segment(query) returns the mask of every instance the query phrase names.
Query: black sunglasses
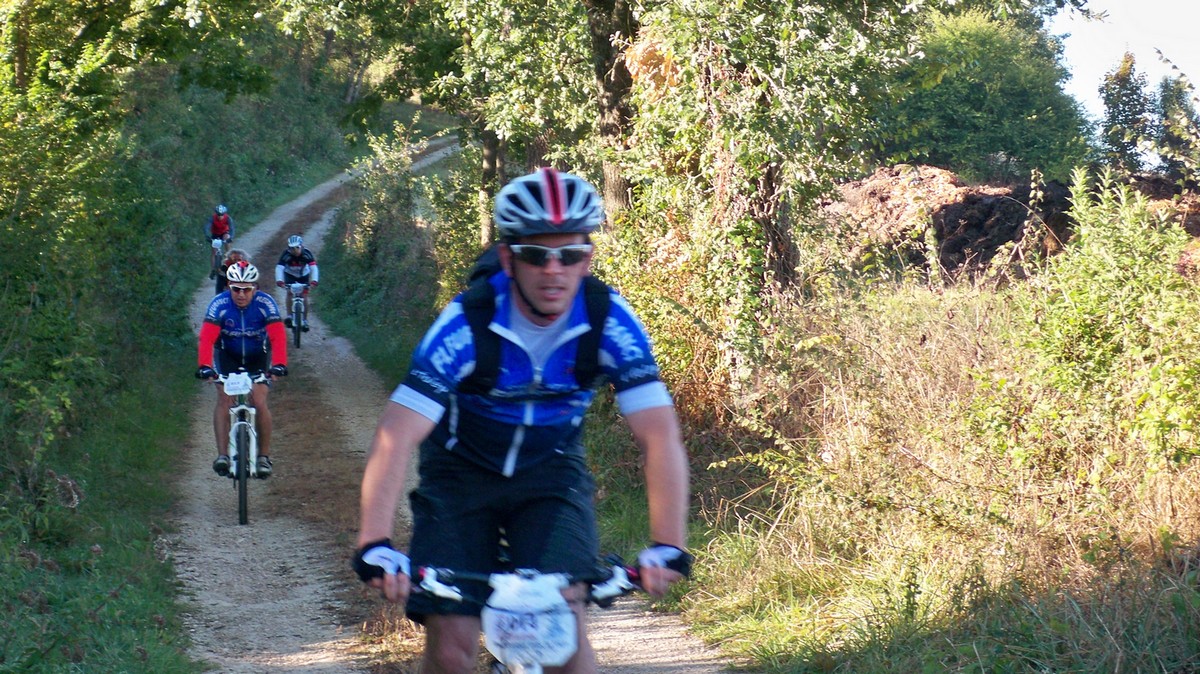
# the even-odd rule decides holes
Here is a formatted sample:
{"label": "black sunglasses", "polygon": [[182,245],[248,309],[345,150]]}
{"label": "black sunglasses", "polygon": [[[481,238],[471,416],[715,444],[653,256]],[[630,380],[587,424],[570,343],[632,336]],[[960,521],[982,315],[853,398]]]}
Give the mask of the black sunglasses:
{"label": "black sunglasses", "polygon": [[253,292],[256,288],[253,286],[229,286],[229,290],[233,293],[246,293]]}
{"label": "black sunglasses", "polygon": [[554,248],[530,244],[510,244],[509,247],[516,259],[522,262],[539,267],[546,266],[551,258],[558,259],[563,266],[571,266],[581,263],[592,251],[594,247],[590,244],[573,244]]}

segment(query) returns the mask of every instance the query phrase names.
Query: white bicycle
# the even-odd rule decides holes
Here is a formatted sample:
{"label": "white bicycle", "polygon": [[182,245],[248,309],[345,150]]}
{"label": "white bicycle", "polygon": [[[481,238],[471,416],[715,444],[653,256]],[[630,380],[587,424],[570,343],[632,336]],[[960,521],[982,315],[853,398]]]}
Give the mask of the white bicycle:
{"label": "white bicycle", "polygon": [[305,330],[303,326],[306,325],[307,315],[307,307],[306,298],[309,287],[308,283],[290,283],[286,285],[292,296],[291,305],[293,344],[296,349],[301,347],[301,335]]}
{"label": "white bicycle", "polygon": [[264,372],[253,376],[243,370],[226,375],[219,375],[217,379],[224,387],[225,393],[235,399],[229,409],[230,421],[229,441],[230,475],[234,481],[238,496],[238,520],[241,525],[248,525],[248,481],[257,476],[258,444],[256,426],[256,411],[249,397],[254,384],[269,382],[269,378]]}
{"label": "white bicycle", "polygon": [[588,601],[607,608],[618,597],[640,589],[637,569],[625,566],[618,557],[606,557],[604,570],[586,579],[562,573],[546,573],[525,569],[509,572],[485,574],[460,572],[449,569],[427,567],[417,570],[414,590],[457,601],[473,601],[453,584],[459,580],[485,582],[494,589],[480,611],[486,650],[495,658],[489,674],[542,674],[546,666],[562,666],[576,653],[578,646],[576,616],[560,591],[577,582],[589,583]]}
{"label": "white bicycle", "polygon": [[223,260],[226,253],[227,242],[221,237],[211,238],[211,244],[212,248],[211,255],[211,265],[210,278],[215,278],[216,275],[220,273],[220,265]]}

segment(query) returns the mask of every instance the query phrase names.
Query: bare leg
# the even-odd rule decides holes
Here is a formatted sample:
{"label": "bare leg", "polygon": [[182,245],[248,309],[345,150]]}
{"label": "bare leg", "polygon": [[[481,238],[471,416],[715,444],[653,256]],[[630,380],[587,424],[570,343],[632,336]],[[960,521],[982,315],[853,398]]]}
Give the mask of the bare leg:
{"label": "bare leg", "polygon": [[426,639],[424,656],[420,670],[420,674],[470,674],[473,670],[478,653],[480,628],[480,618],[472,616],[450,615],[432,615],[426,617]]}
{"label": "bare leg", "polygon": [[255,384],[251,393],[251,399],[256,411],[258,446],[258,452],[260,456],[269,456],[272,430],[272,417],[267,403],[269,388],[266,384]]}
{"label": "bare leg", "polygon": [[574,585],[563,592],[576,616],[578,641],[578,649],[573,657],[563,667],[548,667],[544,669],[547,674],[597,674],[597,668],[595,654],[586,633],[586,603],[583,599],[586,595],[586,589],[581,585]]}
{"label": "bare leg", "polygon": [[232,398],[224,393],[223,385],[216,383],[218,394],[213,418],[216,443],[219,455],[228,455],[228,443],[230,428],[229,409],[232,403]]}

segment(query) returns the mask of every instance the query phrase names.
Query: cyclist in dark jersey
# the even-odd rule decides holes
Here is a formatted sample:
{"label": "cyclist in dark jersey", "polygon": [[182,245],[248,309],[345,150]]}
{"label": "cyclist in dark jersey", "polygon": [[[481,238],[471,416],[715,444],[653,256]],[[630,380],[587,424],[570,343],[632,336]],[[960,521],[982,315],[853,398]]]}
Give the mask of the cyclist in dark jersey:
{"label": "cyclist in dark jersey", "polygon": [[[594,568],[600,550],[593,503],[594,487],[580,440],[582,419],[597,391],[578,382],[573,372],[580,335],[591,330],[581,286],[593,253],[589,236],[605,218],[595,188],[575,175],[544,169],[509,183],[496,197],[495,222],[503,241],[498,250],[503,270],[490,277],[497,307],[489,328],[500,336],[500,371],[491,389],[479,394],[463,384],[477,365],[476,347],[461,295],[444,310],[419,344],[406,379],[395,389],[376,429],[362,483],[360,527],[355,567],[361,578],[393,601],[406,602],[409,617],[426,625],[426,643],[422,672],[465,674],[471,671],[478,648],[479,611],[488,589],[468,582],[459,584],[475,601],[444,601],[426,594],[410,595],[409,566],[445,567],[482,574],[522,567],[586,577]],[[619,407],[643,453],[649,505],[650,544],[639,556],[643,586],[656,597],[689,572],[692,557],[685,550],[688,501],[688,462],[670,394],[660,379],[645,330],[622,297],[612,291],[597,357],[603,377],[614,386]],[[414,529],[407,556],[391,544],[395,513],[413,454],[419,451],[419,485],[410,495]],[[595,673],[595,657],[586,637],[581,585],[565,590],[579,618],[579,649],[561,672]],[[502,531],[508,567],[497,560]]]}
{"label": "cyclist in dark jersey", "polygon": [[[293,298],[290,284],[301,283],[308,285],[303,292],[306,297],[310,288],[316,288],[319,280],[319,269],[314,254],[304,246],[302,237],[297,234],[289,237],[287,247],[280,257],[275,270],[276,285],[287,289],[285,327],[290,328],[295,317],[291,316],[291,307]],[[302,316],[297,319],[302,321],[302,328],[306,333],[309,328],[306,316]]]}
{"label": "cyclist in dark jersey", "polygon": [[[242,368],[253,375],[265,372],[273,379],[287,374],[286,336],[275,301],[270,295],[257,289],[258,269],[246,261],[239,261],[226,268],[228,289],[212,299],[206,311],[199,338],[197,378],[214,380],[219,374],[228,374]],[[256,467],[258,477],[266,479],[272,472],[270,453],[272,418],[267,403],[269,384],[261,383],[254,386],[251,392],[251,399],[256,409],[259,455]],[[212,466],[220,476],[229,474],[228,436],[230,429],[229,408],[233,402],[218,383],[218,396],[213,418],[218,455]]]}

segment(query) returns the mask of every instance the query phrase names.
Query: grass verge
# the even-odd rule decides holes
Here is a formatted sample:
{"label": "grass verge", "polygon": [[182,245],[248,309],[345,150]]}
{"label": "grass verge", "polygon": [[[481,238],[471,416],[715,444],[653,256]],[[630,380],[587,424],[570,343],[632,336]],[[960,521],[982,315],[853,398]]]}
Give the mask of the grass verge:
{"label": "grass verge", "polygon": [[[141,380],[135,390],[117,393],[91,414],[82,431],[66,441],[54,457],[42,498],[32,505],[22,498],[4,498],[2,587],[6,616],[0,625],[0,669],[6,672],[200,672],[204,669],[186,655],[187,640],[181,622],[172,567],[161,546],[167,511],[172,501],[168,477],[188,430],[186,404],[195,396],[191,374],[168,372]],[[186,362],[191,354],[182,346],[165,353],[148,355],[147,362]],[[14,507],[34,508],[26,517],[12,517]],[[18,521],[30,523],[14,530]]]}

